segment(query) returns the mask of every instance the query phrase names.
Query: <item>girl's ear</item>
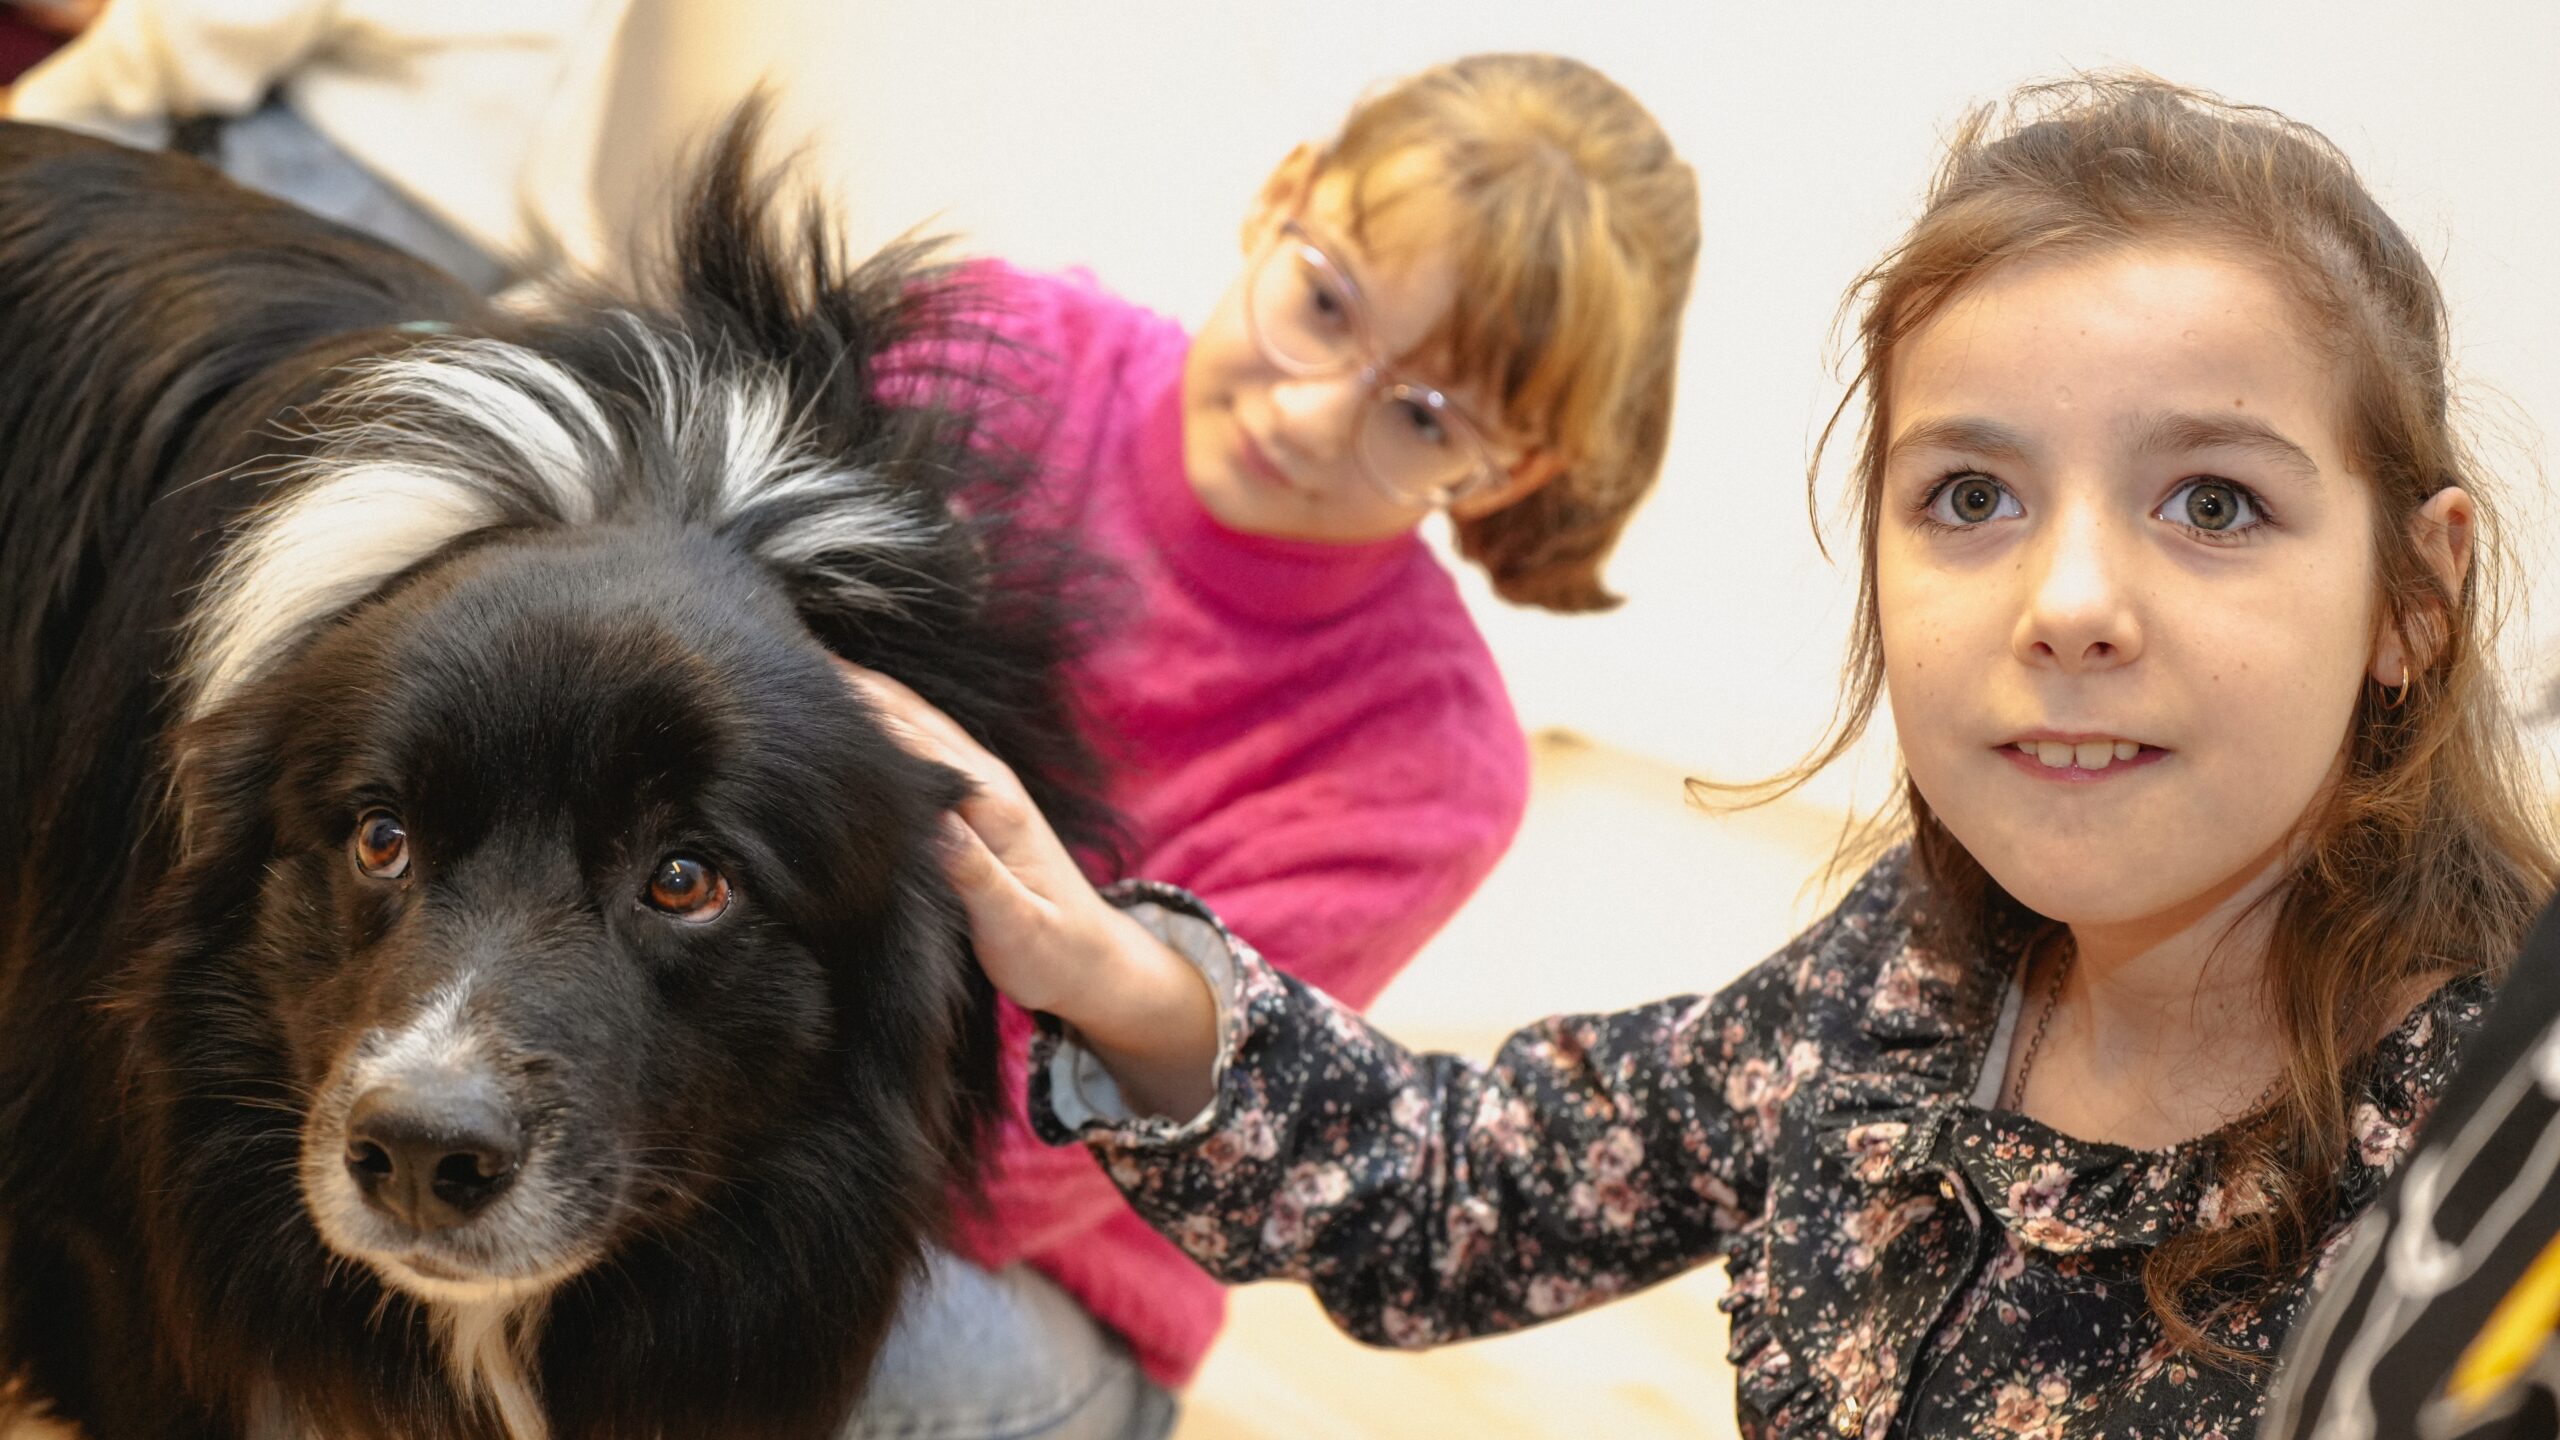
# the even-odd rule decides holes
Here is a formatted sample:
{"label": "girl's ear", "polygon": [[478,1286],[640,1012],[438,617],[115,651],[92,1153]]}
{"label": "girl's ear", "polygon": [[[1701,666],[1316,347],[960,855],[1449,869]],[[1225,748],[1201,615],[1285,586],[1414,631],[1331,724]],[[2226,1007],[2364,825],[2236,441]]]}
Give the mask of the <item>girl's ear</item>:
{"label": "girl's ear", "polygon": [[1505,508],[1524,499],[1561,475],[1567,467],[1563,455],[1552,447],[1536,446],[1527,450],[1511,464],[1500,483],[1469,495],[1449,506],[1448,512],[1453,520],[1473,520]]}
{"label": "girl's ear", "polygon": [[2377,643],[2370,673],[2375,683],[2394,690],[2406,685],[2413,674],[2430,666],[2444,643],[2450,602],[2460,594],[2470,567],[2476,512],[2471,496],[2459,486],[2447,486],[2430,497],[2409,519],[2411,542],[2440,584],[2436,596],[2394,625],[2386,626]]}
{"label": "girl's ear", "polygon": [[1313,183],[1320,157],[1317,147],[1308,141],[1297,144],[1265,180],[1246,219],[1242,234],[1243,246],[1248,254],[1258,250],[1275,227],[1298,211]]}

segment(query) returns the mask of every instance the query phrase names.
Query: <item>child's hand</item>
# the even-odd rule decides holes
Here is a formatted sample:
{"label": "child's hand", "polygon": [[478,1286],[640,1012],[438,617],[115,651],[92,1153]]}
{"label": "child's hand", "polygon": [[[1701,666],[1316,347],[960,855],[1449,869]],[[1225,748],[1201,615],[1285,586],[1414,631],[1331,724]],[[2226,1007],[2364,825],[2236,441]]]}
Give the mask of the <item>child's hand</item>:
{"label": "child's hand", "polygon": [[1138,1108],[1187,1117],[1207,1103],[1217,1042],[1215,1004],[1197,971],[1094,889],[1008,766],[912,690],[887,677],[838,659],[840,670],[909,752],[960,771],[973,785],[947,826],[946,873],[965,904],[978,960],[998,989],[1026,1009],[1048,1011],[1075,1028]]}
{"label": "child's hand", "polygon": [[1000,990],[1028,1009],[1053,1011],[1099,963],[1116,911],[1095,892],[1009,768],[936,708],[895,680],[840,660],[837,665],[888,725],[893,738],[911,753],[957,770],[971,782],[972,793],[957,806],[958,820],[946,820],[946,871],[966,906],[982,963]]}

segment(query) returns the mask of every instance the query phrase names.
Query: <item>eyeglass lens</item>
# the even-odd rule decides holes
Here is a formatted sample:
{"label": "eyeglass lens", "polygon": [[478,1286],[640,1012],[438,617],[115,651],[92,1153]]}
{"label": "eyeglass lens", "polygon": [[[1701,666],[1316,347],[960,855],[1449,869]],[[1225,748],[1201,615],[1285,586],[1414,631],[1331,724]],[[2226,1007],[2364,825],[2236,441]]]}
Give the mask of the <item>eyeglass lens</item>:
{"label": "eyeglass lens", "polygon": [[[1277,367],[1302,375],[1371,371],[1376,364],[1353,287],[1321,249],[1292,233],[1267,250],[1247,292],[1247,318],[1259,345]],[[1403,499],[1428,502],[1444,499],[1485,471],[1488,463],[1480,439],[1438,390],[1370,377],[1368,401],[1359,411],[1354,448],[1373,479]]]}

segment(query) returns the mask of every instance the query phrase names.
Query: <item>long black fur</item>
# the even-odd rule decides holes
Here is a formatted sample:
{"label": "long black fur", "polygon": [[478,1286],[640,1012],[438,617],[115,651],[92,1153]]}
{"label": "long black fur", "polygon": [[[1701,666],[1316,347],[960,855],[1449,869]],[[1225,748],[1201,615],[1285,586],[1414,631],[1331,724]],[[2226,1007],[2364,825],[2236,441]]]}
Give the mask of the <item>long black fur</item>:
{"label": "long black fur", "polygon": [[[554,1437],[822,1436],[847,1415],[923,1240],[975,1176],[976,1139],[999,1105],[991,1003],[934,862],[934,830],[958,779],[901,753],[831,675],[822,646],[906,679],[1014,763],[1072,837],[1106,847],[1110,832],[1057,684],[1066,645],[1057,561],[998,521],[1004,463],[947,413],[880,398],[883,352],[946,332],[952,297],[912,250],[846,266],[822,224],[783,230],[748,115],[725,132],[689,194],[666,265],[640,295],[590,296],[540,323],[498,317],[446,277],[360,237],[235,188],[191,161],[0,123],[0,1374],[98,1440],[240,1437],[262,1418],[314,1437],[503,1437],[489,1397],[462,1389],[430,1308],[324,1244],[295,1180],[332,1074],[368,1028],[394,1024],[467,959],[529,1123],[621,1189],[584,1195],[608,1250],[526,1320],[530,1378]],[[317,622],[208,704],[189,644],[221,562],[285,494],[370,448],[464,471],[488,518]],[[468,416],[413,414],[365,368],[497,343],[574,376],[604,427],[581,452],[589,506],[569,507]],[[762,505],[723,505],[719,424],[670,424],[668,407],[756,384],[779,387],[796,442],[834,477]],[[634,902],[652,862],[670,848],[717,855],[741,897],[717,924],[683,929]],[[396,803],[418,849],[413,874],[393,886],[354,873],[347,839],[360,807]],[[930,537],[923,545],[808,547],[848,485]],[[672,357],[686,366],[674,392],[648,377]]]}

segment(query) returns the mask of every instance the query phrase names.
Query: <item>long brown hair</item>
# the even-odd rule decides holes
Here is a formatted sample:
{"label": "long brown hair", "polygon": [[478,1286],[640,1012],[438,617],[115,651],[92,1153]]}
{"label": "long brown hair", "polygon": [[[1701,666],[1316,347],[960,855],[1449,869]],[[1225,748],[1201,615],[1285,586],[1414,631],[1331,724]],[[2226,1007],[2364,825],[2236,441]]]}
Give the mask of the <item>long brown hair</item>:
{"label": "long brown hair", "polygon": [[[2501,974],[2554,881],[2555,860],[2495,673],[2493,642],[2505,581],[2489,482],[2453,420],[2444,300],[2423,255],[2366,191],[2345,156],[2309,126],[2139,74],[2114,72],[2029,88],[1965,118],[1910,233],[1852,285],[1843,306],[1859,313],[1857,371],[1821,437],[1827,447],[1861,389],[1868,397],[1853,466],[1862,581],[1840,710],[1825,744],[1780,782],[1790,788],[1848,750],[1873,718],[1885,675],[1876,593],[1877,510],[1892,403],[1889,362],[1898,346],[1986,273],[2020,258],[2167,240],[2208,244],[2271,269],[2343,367],[2345,454],[2374,497],[2378,620],[2408,642],[2409,680],[2399,693],[2368,684],[2351,722],[2339,780],[2305,819],[2300,865],[2273,893],[2265,997],[2278,1023],[2284,1064],[2274,1105],[2231,1131],[2221,1170],[2227,1199],[2221,1218],[2167,1239],[2146,1261],[2148,1301],[2173,1345],[2202,1357],[2235,1357],[2207,1334],[2216,1308],[2288,1273],[2331,1224],[2363,1060],[2420,983],[2461,974]],[[1863,850],[1904,837],[1952,941],[1978,943],[2007,897],[1904,777],[1896,814],[1868,832]],[[2427,561],[2409,520],[2445,486],[2466,488],[2479,512],[2467,579],[2450,592]]]}
{"label": "long brown hair", "polygon": [[1482,566],[1504,599],[1563,612],[1603,610],[1619,603],[1599,578],[1605,559],[1661,468],[1669,433],[1679,332],[1701,237],[1697,181],[1653,116],[1632,95],[1587,64],[1552,54],[1481,54],[1423,70],[1362,101],[1321,156],[1323,167],[1351,175],[1355,237],[1370,216],[1405,197],[1375,181],[1392,161],[1418,152],[1430,161],[1416,185],[1452,210],[1461,303],[1425,348],[1442,351],[1460,377],[1482,381],[1501,398],[1506,424],[1561,451],[1567,468],[1553,480],[1512,505],[1456,524],[1458,549]]}

